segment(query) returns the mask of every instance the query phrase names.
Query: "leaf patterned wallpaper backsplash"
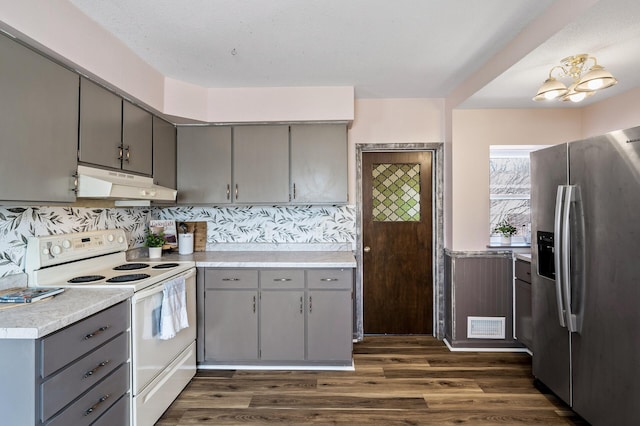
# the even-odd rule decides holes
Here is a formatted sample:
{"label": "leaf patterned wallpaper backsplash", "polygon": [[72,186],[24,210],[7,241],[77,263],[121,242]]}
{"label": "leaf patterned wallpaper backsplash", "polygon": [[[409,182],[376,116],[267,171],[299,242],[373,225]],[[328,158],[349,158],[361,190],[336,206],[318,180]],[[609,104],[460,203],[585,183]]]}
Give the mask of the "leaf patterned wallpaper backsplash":
{"label": "leaf patterned wallpaper backsplash", "polygon": [[117,228],[126,229],[130,248],[143,246],[145,230],[150,219],[166,219],[180,221],[207,221],[207,243],[355,243],[355,208],[351,206],[328,206],[260,207],[256,206],[238,207],[103,208],[51,207],[16,207],[0,206],[0,277],[23,272],[27,238],[34,236]]}

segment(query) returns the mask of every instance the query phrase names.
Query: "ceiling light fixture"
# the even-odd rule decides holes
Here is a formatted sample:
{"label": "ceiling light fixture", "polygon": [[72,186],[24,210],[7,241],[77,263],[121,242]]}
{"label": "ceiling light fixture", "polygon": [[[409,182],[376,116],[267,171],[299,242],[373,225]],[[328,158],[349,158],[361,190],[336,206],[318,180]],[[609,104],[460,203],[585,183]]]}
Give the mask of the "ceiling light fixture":
{"label": "ceiling light fixture", "polygon": [[[558,99],[564,101],[580,102],[587,97],[594,95],[596,91],[610,87],[616,84],[617,82],[613,75],[598,64],[596,58],[587,54],[580,54],[562,59],[561,64],[551,68],[548,79],[542,84],[533,100],[538,101]],[[568,87],[563,83],[551,75],[558,69],[558,78],[570,77],[573,81]],[[592,65],[586,66],[589,61],[592,61]]]}

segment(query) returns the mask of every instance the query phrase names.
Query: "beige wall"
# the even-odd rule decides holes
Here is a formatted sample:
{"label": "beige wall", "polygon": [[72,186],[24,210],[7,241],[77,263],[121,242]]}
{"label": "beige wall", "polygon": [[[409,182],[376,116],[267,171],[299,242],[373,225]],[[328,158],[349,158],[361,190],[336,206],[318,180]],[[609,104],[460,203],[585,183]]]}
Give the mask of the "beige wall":
{"label": "beige wall", "polygon": [[627,92],[612,98],[606,99],[583,109],[583,128],[582,133],[584,137],[600,135],[611,131],[635,127],[640,125],[640,88]]}
{"label": "beige wall", "polygon": [[452,230],[452,239],[447,247],[455,250],[485,250],[489,240],[489,146],[494,145],[550,145],[581,138],[581,113],[579,109],[558,109],[550,110],[532,109],[520,110],[503,109],[501,110],[453,110],[452,154]]}
{"label": "beige wall", "polygon": [[443,99],[360,99],[355,101],[355,118],[349,130],[348,139],[349,189],[349,199],[351,204],[355,204],[356,187],[355,144],[396,143],[436,143],[443,142]]}

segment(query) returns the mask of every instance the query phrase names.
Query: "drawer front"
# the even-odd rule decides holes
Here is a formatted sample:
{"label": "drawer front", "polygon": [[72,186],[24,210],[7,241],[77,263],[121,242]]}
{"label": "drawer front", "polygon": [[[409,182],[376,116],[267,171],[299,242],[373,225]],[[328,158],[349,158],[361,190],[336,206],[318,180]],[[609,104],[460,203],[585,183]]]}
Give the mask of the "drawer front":
{"label": "drawer front", "polygon": [[352,289],[353,281],[353,269],[346,268],[344,269],[311,269],[307,270],[307,274],[308,288],[313,289]]}
{"label": "drawer front", "polygon": [[111,406],[117,402],[119,398],[127,392],[129,388],[129,363],[122,365],[115,371],[101,382],[90,390],[83,396],[46,424],[49,426],[69,426],[67,425],[81,426],[88,425],[97,420],[100,415],[108,410]]}
{"label": "drawer front", "polygon": [[519,279],[526,282],[531,283],[531,264],[525,261],[517,259],[515,263],[515,276]]}
{"label": "drawer front", "polygon": [[123,332],[129,327],[130,309],[128,300],[105,310],[74,324],[42,340],[42,363],[41,376],[44,378],[74,360]]}
{"label": "drawer front", "polygon": [[91,426],[128,426],[130,423],[130,394],[125,394],[110,408]]}
{"label": "drawer front", "polygon": [[262,289],[281,289],[304,288],[304,269],[284,269],[282,270],[264,270],[260,272],[260,284]]}
{"label": "drawer front", "polygon": [[129,333],[125,332],[113,340],[82,358],[44,382],[41,386],[42,416],[46,420],[71,401],[93,386],[122,364],[128,360]]}
{"label": "drawer front", "polygon": [[210,268],[205,270],[205,289],[215,288],[217,289],[234,288],[258,288],[258,270],[242,269],[220,269]]}

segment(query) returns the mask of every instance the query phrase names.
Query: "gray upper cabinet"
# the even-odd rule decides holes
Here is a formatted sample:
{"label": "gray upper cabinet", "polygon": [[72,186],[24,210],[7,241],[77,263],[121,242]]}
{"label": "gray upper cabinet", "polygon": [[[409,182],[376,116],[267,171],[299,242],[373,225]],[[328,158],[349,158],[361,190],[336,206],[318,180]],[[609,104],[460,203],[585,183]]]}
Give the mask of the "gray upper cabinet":
{"label": "gray upper cabinet", "polygon": [[235,202],[244,204],[257,203],[289,203],[289,126],[283,125],[272,126],[262,125],[260,126],[242,126],[234,127],[233,144],[233,154],[234,194]]}
{"label": "gray upper cabinet", "polygon": [[0,68],[0,91],[2,99],[0,103],[0,154],[2,162],[0,169],[0,199],[11,201],[74,202],[73,177],[76,169],[78,130],[78,91],[79,79],[77,75],[5,36],[0,35],[0,57],[2,61]]}
{"label": "gray upper cabinet", "polygon": [[153,176],[155,184],[175,189],[177,189],[176,174],[177,149],[176,142],[176,129],[174,125],[157,117],[153,117]]}
{"label": "gray upper cabinet", "polygon": [[347,135],[346,124],[329,124],[307,125],[291,125],[291,185],[292,203],[322,203],[343,204],[347,202],[348,191],[347,184]]}
{"label": "gray upper cabinet", "polygon": [[232,183],[231,168],[232,141],[230,127],[215,127],[178,127],[177,168],[177,180],[178,190],[177,203],[182,204],[226,204],[231,202],[231,187]]}
{"label": "gray upper cabinet", "polygon": [[150,113],[127,101],[123,101],[122,108],[122,169],[128,171],[152,176],[153,145],[152,128],[153,128],[152,117]]}
{"label": "gray upper cabinet", "polygon": [[122,121],[122,99],[119,97],[85,78],[81,78],[80,103],[80,129],[79,162],[87,163],[117,169],[121,168],[123,154],[121,145]]}

